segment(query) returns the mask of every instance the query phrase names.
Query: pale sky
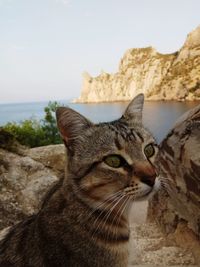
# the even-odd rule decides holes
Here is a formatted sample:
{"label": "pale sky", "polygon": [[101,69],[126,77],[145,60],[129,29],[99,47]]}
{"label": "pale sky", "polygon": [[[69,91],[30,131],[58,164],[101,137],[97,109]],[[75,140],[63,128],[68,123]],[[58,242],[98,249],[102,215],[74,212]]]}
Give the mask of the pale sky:
{"label": "pale sky", "polygon": [[197,27],[200,23],[200,0],[194,0],[0,0],[0,103],[70,99],[80,96],[83,71],[87,71],[94,76],[98,75],[102,69],[108,72],[116,72],[121,58],[127,49],[141,47],[152,46],[162,53],[169,53],[178,50],[182,45],[188,33]]}

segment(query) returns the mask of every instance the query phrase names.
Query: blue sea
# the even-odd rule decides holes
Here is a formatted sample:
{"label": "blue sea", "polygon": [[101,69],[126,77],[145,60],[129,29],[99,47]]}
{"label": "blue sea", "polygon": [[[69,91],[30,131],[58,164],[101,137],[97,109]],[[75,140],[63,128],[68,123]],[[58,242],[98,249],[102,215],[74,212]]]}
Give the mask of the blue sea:
{"label": "blue sea", "polygon": [[[146,101],[144,107],[143,118],[144,116],[144,123],[150,130],[154,135],[159,142],[161,141],[172,127],[175,122],[183,113],[192,108],[200,103],[199,101],[189,102],[183,102],[169,101],[165,102],[161,101]],[[31,103],[0,104],[0,126],[4,125],[8,122],[19,122],[30,118],[34,118],[39,120],[44,118],[44,109],[48,104],[48,102],[35,102]],[[92,104],[81,104],[69,103],[65,101],[59,101],[59,103],[65,104],[79,112],[87,117],[94,122],[98,122],[109,121],[119,118],[122,114],[128,104],[127,102],[108,103]]]}

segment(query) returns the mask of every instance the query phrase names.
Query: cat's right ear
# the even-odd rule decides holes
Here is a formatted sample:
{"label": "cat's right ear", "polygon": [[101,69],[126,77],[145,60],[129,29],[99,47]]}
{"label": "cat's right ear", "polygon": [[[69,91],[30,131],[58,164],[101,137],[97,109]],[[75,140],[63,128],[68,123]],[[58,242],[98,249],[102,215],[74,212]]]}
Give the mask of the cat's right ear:
{"label": "cat's right ear", "polygon": [[139,94],[132,100],[125,111],[123,115],[123,118],[130,124],[137,122],[138,123],[142,123],[142,113],[144,101],[144,94]]}
{"label": "cat's right ear", "polygon": [[60,133],[63,140],[66,145],[69,145],[70,141],[72,141],[82,134],[82,132],[87,128],[92,126],[92,123],[83,116],[77,112],[67,107],[58,107],[56,111],[57,125]]}

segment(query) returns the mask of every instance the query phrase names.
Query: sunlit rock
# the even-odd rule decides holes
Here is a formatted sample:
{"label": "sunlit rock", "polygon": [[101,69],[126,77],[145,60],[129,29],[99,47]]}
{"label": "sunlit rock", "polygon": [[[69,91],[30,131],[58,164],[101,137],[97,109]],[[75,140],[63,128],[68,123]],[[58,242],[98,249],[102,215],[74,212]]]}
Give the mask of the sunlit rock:
{"label": "sunlit rock", "polygon": [[79,98],[74,101],[77,102],[98,102],[121,101],[126,101],[131,99],[139,93],[144,93],[146,98],[150,100],[200,100],[200,96],[199,92],[200,88],[200,26],[189,34],[182,48],[177,52],[170,54],[162,54],[158,52],[152,47],[131,49],[127,50],[120,62],[118,72],[113,74],[102,72],[98,77],[91,77],[88,73],[84,73],[83,78],[83,82],[81,94]]}

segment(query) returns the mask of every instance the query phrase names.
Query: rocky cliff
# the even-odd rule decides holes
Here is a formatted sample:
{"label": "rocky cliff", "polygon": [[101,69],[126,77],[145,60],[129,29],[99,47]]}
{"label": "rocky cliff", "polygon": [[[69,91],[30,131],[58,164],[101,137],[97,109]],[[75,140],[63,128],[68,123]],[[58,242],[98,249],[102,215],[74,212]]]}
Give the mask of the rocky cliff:
{"label": "rocky cliff", "polygon": [[177,52],[170,54],[161,54],[151,47],[143,48],[129,49],[124,55],[119,64],[119,70],[117,73],[111,74],[103,72],[97,77],[91,77],[86,71],[83,75],[83,83],[81,95],[75,102],[98,102],[121,101],[126,101],[131,99],[139,93],[144,93],[146,98],[150,100],[200,100],[200,26],[199,26],[187,36],[187,38],[182,48]]}

